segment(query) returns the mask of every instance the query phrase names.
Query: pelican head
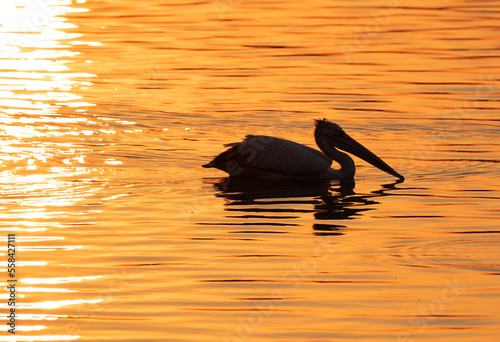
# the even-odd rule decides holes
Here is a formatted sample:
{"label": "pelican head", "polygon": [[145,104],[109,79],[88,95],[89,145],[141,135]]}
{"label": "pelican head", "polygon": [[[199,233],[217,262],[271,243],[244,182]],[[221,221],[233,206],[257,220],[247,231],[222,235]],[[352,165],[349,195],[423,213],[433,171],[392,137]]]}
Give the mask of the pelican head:
{"label": "pelican head", "polygon": [[337,150],[337,148],[344,151],[352,154],[362,159],[381,170],[401,179],[399,180],[404,180],[404,177],[397,172],[377,156],[348,135],[338,124],[331,122],[326,119],[315,120],[315,136],[316,142],[323,152],[331,158],[340,162],[341,166],[347,166],[346,172],[352,173],[353,177],[355,170],[354,164],[351,158]]}

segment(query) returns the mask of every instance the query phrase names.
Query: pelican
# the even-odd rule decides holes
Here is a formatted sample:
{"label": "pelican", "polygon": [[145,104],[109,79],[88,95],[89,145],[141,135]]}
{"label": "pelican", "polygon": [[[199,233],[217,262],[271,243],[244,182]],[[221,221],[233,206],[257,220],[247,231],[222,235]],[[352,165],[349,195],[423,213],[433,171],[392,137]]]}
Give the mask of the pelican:
{"label": "pelican", "polygon": [[[337,124],[324,119],[317,119],[315,123],[315,129],[314,134],[316,143],[322,152],[307,146],[285,139],[261,135],[247,135],[244,141],[223,145],[230,148],[216,156],[211,162],[202,166],[208,168],[216,168],[226,172],[233,176],[257,178],[313,179],[353,179],[355,174],[355,165],[353,159],[347,154],[339,151],[338,149],[351,153],[383,171],[397,177],[401,182],[405,178],[377,156],[352,138]],[[340,164],[340,169],[331,169],[332,160]]]}

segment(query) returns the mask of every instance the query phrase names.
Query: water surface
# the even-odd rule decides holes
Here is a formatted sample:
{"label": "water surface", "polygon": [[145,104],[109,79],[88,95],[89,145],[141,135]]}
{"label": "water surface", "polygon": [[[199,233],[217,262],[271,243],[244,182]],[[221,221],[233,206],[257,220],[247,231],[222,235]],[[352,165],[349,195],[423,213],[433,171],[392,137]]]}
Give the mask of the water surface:
{"label": "water surface", "polygon": [[[252,0],[174,1],[149,0],[139,4],[122,0],[90,1],[26,1],[21,4],[2,4],[0,35],[0,229],[6,242],[8,232],[17,234],[17,331],[14,337],[2,322],[0,341],[399,341],[495,341],[500,334],[499,305],[499,145],[499,7],[495,2],[431,1],[256,1]],[[237,182],[218,170],[201,168],[228,143],[238,141],[248,134],[265,134],[286,138],[314,147],[313,119],[326,117],[335,122],[406,177],[404,184],[356,158],[357,174],[354,182]],[[2,312],[7,312],[8,292],[2,292]],[[7,269],[2,267],[2,286],[6,288]]]}

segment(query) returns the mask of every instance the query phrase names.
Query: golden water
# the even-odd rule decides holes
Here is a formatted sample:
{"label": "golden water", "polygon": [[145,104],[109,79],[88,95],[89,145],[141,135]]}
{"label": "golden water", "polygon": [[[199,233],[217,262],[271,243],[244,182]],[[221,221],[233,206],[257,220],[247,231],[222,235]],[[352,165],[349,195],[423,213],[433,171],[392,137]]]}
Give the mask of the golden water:
{"label": "golden water", "polygon": [[[499,128],[500,108],[499,23],[500,5],[496,2],[446,0],[430,1],[265,1],[243,0],[186,1],[91,1],[2,1],[0,7],[0,226],[2,241],[2,288],[7,289],[7,234],[16,234],[16,335],[7,332],[8,291],[2,291],[0,341],[465,341],[496,341],[500,335],[499,304]],[[229,143],[238,141],[247,134],[269,134],[314,146],[313,119],[326,117],[335,122],[406,177],[404,184],[357,159],[356,182],[243,183],[228,181],[219,170],[200,168]]]}

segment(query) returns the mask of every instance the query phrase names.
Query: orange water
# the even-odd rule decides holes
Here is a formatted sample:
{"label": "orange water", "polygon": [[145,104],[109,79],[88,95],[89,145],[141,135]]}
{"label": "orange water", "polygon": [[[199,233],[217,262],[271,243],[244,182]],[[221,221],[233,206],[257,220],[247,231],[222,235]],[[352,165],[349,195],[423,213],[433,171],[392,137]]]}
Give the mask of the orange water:
{"label": "orange water", "polygon": [[[15,336],[7,332],[8,291],[1,292],[2,323],[0,341],[400,341],[497,341],[500,331],[499,294],[499,118],[500,72],[498,46],[500,4],[495,2],[431,1],[256,1],[252,0],[176,1],[25,1],[21,3],[3,2],[0,6],[0,199],[2,287],[7,289],[7,233],[16,234],[17,323]],[[243,184],[228,179],[218,170],[200,168],[228,144],[250,134],[268,134],[314,146],[312,119],[325,117],[335,122],[406,177],[404,184],[357,159],[356,183],[316,182]]]}

